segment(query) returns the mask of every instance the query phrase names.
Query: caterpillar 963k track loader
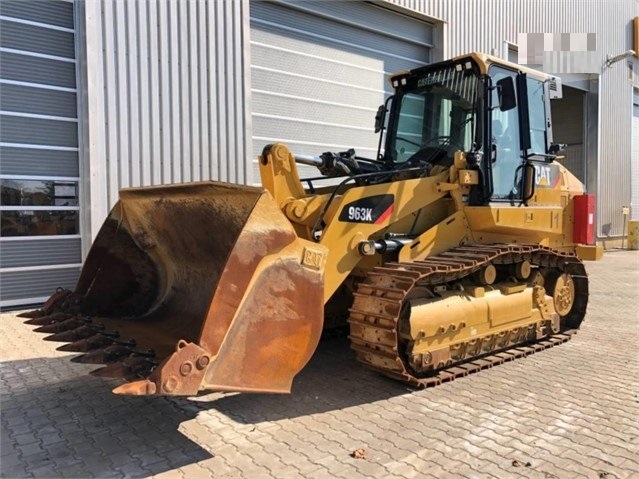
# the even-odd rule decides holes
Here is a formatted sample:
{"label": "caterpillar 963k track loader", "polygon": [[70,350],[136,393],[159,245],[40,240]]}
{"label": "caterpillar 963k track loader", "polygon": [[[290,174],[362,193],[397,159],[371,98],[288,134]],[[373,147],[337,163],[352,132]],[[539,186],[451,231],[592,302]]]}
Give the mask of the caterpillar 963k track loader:
{"label": "caterpillar 963k track loader", "polygon": [[[584,194],[583,185],[557,161],[558,146],[552,143],[549,101],[550,77],[479,53],[471,54],[391,76],[395,94],[379,111],[375,122],[383,149],[375,160],[357,157],[353,152],[296,157],[282,143],[266,146],[259,160],[262,188],[210,182],[123,190],[95,240],[74,291],[58,290],[41,309],[26,314],[48,340],[67,342],[58,349],[82,353],[76,362],[106,364],[93,374],[128,380],[113,391],[122,394],[194,395],[203,390],[289,393],[293,378],[313,355],[324,326],[340,317],[349,322],[351,344],[360,363],[417,387],[434,384],[565,341],[585,317],[589,283],[581,259],[597,259],[602,250],[592,244],[592,197]],[[295,161],[317,166],[324,176],[300,182]]]}

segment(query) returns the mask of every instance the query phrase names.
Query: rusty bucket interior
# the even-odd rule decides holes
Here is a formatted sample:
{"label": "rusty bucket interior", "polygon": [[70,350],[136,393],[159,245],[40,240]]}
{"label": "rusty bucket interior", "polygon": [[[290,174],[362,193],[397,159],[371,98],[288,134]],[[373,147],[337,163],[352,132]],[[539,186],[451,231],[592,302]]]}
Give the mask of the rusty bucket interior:
{"label": "rusty bucket interior", "polygon": [[76,362],[108,364],[97,375],[127,378],[134,381],[116,388],[115,392],[126,394],[174,394],[191,395],[203,390],[289,392],[293,377],[306,363],[315,349],[321,333],[323,317],[323,264],[316,260],[305,264],[304,257],[326,257],[321,246],[298,238],[290,223],[265,189],[215,182],[124,190],[99,232],[87,257],[75,290],[58,303],[55,314],[32,320],[42,332],[55,332],[49,339],[70,342],[62,350],[85,352]]}

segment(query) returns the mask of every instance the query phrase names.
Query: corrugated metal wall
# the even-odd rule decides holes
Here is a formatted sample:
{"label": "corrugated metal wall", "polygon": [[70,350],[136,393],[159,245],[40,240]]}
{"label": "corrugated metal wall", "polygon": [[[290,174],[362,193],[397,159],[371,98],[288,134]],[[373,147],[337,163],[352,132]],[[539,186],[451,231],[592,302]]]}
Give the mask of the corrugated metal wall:
{"label": "corrugated metal wall", "polygon": [[[607,54],[616,55],[630,49],[632,45],[631,19],[639,14],[639,2],[635,0],[563,0],[527,1],[497,0],[386,0],[392,4],[438,18],[446,22],[444,56],[452,56],[477,50],[502,56],[505,41],[518,44],[518,33],[596,33],[597,51],[594,58],[597,65],[603,66]],[[635,74],[633,80],[629,79],[627,62],[623,61],[594,73],[601,73],[599,165],[597,169],[598,177],[588,184],[598,185],[598,236],[621,236],[623,227],[622,206],[629,204],[631,191],[630,178],[632,85],[639,85],[639,75]],[[628,61],[634,63],[634,72],[639,72],[639,62],[636,57]]]}
{"label": "corrugated metal wall", "polygon": [[[250,74],[247,68],[249,0],[233,0],[174,2],[169,0],[128,2],[117,0],[105,0],[100,2],[79,2],[87,38],[83,43],[86,70],[83,108],[89,121],[80,139],[83,162],[81,176],[87,180],[84,190],[93,235],[116,198],[119,187],[213,178],[248,184],[255,180],[246,164],[250,155]],[[534,2],[519,2],[508,0],[386,0],[400,8],[443,20],[443,47],[435,50],[436,59],[476,50],[502,55],[506,42],[517,43],[519,32],[591,32],[597,34],[597,62],[602,66],[607,54],[618,54],[631,47],[631,18],[639,13],[638,0],[596,1],[551,0]],[[620,235],[623,227],[620,207],[630,202],[629,163],[632,84],[624,61],[601,72],[599,164],[597,177],[589,176],[589,185],[599,193],[598,234]],[[634,71],[639,71],[639,62],[634,58]]]}
{"label": "corrugated metal wall", "polygon": [[77,3],[81,21],[81,31],[85,40],[80,42],[82,108],[88,122],[83,125],[81,140],[83,177],[87,180],[84,191],[92,237],[117,199],[119,188],[214,179],[248,184],[251,180],[246,164],[247,146],[251,136],[246,135],[248,103],[244,93],[250,91],[243,50],[249,43],[244,37],[248,29],[248,0],[189,1],[153,0],[128,1],[104,0]]}
{"label": "corrugated metal wall", "polygon": [[618,4],[621,16],[628,20],[633,16],[632,11],[638,3],[634,0],[549,0],[527,1],[499,0],[385,0],[393,4],[443,20],[447,24],[445,56],[453,56],[472,51],[480,51],[502,55],[503,41],[518,44],[518,33],[546,33],[587,32],[598,33],[597,43],[605,39],[598,35],[606,34],[611,37],[615,31],[622,30],[625,25],[617,26],[608,23],[606,11],[615,9],[611,4]]}

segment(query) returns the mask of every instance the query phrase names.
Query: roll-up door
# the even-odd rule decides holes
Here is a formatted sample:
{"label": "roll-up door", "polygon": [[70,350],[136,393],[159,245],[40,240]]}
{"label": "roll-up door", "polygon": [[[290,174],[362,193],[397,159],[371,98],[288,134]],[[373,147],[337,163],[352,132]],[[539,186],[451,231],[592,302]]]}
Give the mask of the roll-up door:
{"label": "roll-up door", "polygon": [[631,220],[639,220],[639,89],[634,88],[633,105],[632,130],[632,144],[631,167]]}
{"label": "roll-up door", "polygon": [[[392,91],[387,79],[388,74],[430,63],[433,44],[433,24],[365,2],[298,1],[252,1],[250,5],[251,39],[251,89],[254,179],[259,179],[256,159],[265,145],[282,140],[296,153],[319,154],[326,151],[343,151],[353,146],[359,156],[375,158],[379,138],[373,130],[376,109]],[[300,175],[317,175],[316,169],[303,167]]]}
{"label": "roll-up door", "polygon": [[0,5],[0,188],[1,193],[0,214],[0,307],[4,308],[44,301],[57,287],[73,287],[78,276],[81,261],[78,193],[79,177],[74,18],[74,3],[69,1],[1,0]]}

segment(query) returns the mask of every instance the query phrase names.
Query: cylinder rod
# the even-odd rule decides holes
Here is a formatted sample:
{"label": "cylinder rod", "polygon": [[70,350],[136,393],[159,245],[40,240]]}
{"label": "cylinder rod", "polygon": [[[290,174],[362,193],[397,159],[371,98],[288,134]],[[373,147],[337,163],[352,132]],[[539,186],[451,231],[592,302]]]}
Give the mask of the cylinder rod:
{"label": "cylinder rod", "polygon": [[311,155],[299,154],[294,154],[296,162],[302,164],[319,167],[324,165],[324,161],[320,157]]}

